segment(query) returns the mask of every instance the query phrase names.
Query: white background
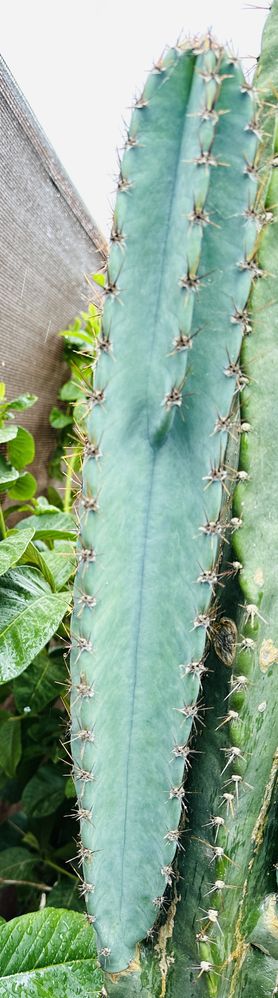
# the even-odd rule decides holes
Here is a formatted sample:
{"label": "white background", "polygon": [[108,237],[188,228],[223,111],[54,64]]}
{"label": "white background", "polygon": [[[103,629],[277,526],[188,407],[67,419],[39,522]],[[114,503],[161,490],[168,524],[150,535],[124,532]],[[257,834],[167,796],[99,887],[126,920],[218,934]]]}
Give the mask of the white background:
{"label": "white background", "polygon": [[180,35],[205,33],[210,27],[220,42],[230,44],[235,52],[242,57],[244,70],[251,75],[260,49],[261,35],[268,9],[259,9],[259,3],[267,5],[268,0],[254,0],[255,9],[240,0],[165,0],[73,0],[1,0],[1,52],[16,80],[39,120],[55,150],[92,215],[104,234],[109,235],[116,177],[118,172],[116,149],[122,147],[125,131],[123,122],[128,122],[130,114],[129,105],[142,88],[148,71],[167,45],[174,44]]}

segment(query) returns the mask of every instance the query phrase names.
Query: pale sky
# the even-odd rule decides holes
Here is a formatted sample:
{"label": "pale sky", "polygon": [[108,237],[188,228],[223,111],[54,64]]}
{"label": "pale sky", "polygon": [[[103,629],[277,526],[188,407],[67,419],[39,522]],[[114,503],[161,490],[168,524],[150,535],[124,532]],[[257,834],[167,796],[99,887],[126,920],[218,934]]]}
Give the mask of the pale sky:
{"label": "pale sky", "polygon": [[166,46],[175,43],[180,35],[203,33],[210,27],[220,42],[230,44],[243,61],[244,70],[250,74],[260,49],[261,34],[267,14],[267,0],[254,0],[253,6],[240,0],[185,0],[137,0],[58,0],[1,0],[1,53],[90,212],[105,236],[109,237],[116,179],[118,171],[116,150],[124,144],[124,122],[128,122],[130,114],[129,106],[142,87],[153,62],[159,57]]}

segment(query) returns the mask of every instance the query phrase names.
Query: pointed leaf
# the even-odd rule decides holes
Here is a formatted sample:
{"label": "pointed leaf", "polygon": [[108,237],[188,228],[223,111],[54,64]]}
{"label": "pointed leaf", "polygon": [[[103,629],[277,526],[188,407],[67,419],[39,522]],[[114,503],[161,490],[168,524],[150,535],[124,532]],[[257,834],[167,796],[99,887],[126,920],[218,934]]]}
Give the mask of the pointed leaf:
{"label": "pointed leaf", "polygon": [[6,403],[4,407],[1,406],[3,412],[3,408],[6,410],[11,410],[22,411],[27,409],[33,406],[37,400],[37,396],[30,393],[26,393]]}
{"label": "pointed leaf", "polygon": [[48,512],[42,513],[38,516],[34,515],[24,519],[18,525],[19,530],[27,526],[34,527],[35,533],[33,538],[43,540],[64,538],[74,540],[76,536],[76,526],[74,518],[70,514],[66,514],[59,511],[58,513],[50,513],[48,508]]}
{"label": "pointed leaf", "polygon": [[18,562],[29,543],[34,533],[34,528],[23,530],[12,535],[8,535],[0,544],[0,575],[5,573]]}
{"label": "pointed leaf", "polygon": [[32,434],[26,429],[22,427],[18,427],[16,435],[14,435],[15,439],[11,440],[8,446],[8,454],[10,462],[19,470],[22,470],[25,466],[29,464],[34,460],[35,452],[35,443]]}
{"label": "pointed leaf", "polygon": [[54,998],[100,998],[103,981],[103,976],[97,965],[94,934],[84,915],[71,911],[48,908],[41,911],[20,916],[0,926],[0,998]]}
{"label": "pointed leaf", "polygon": [[55,632],[69,607],[69,594],[65,592],[59,593],[52,593],[48,584],[39,571],[28,567],[19,567],[8,572],[2,577],[0,585],[0,683],[4,682],[19,675],[29,664],[50,639]]}
{"label": "pointed leaf", "polygon": [[[45,558],[45,553],[39,550],[33,542],[29,543],[20,560],[20,564],[30,564],[35,566],[40,569],[41,572],[53,591],[57,588],[54,577]],[[0,547],[0,554],[1,552],[1,545]]]}

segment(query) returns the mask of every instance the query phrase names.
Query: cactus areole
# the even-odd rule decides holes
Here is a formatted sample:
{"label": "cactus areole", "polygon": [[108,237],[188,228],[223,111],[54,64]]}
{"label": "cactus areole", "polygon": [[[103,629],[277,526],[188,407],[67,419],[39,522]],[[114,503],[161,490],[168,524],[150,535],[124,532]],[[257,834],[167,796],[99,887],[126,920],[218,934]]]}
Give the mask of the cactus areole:
{"label": "cactus areole", "polygon": [[[172,884],[174,857],[180,855],[186,871],[187,802],[184,779],[191,762],[189,739],[207,720],[201,685],[207,669],[207,649],[210,638],[229,682],[238,640],[236,625],[226,616],[222,627],[215,595],[221,585],[221,551],[240,534],[242,510],[231,507],[230,494],[235,483],[240,491],[248,484],[248,467],[230,463],[229,450],[231,438],[244,449],[249,432],[240,419],[240,407],[249,390],[250,376],[240,362],[241,343],[249,331],[247,305],[251,286],[262,274],[257,256],[257,159],[260,145],[253,94],[235,58],[207,37],[200,42],[174,47],[155,65],[133,110],[121,166],[112,230],[101,332],[91,394],[86,400],[86,430],[71,649],[71,747],[80,821],[83,887],[89,919],[94,923],[102,965],[112,975],[134,966],[139,943],[148,936],[163,906],[165,890]],[[244,753],[235,738],[221,758],[222,784],[235,772]],[[207,819],[217,861],[225,811]],[[197,979],[211,978],[214,950],[197,959]],[[206,922],[218,932],[218,912],[213,893],[204,905]],[[235,720],[238,703],[228,695],[222,714],[223,725]],[[258,598],[248,598],[247,624],[252,626],[259,607]],[[248,679],[232,673],[233,690],[240,700]],[[239,544],[232,565],[225,575],[242,571]],[[238,782],[229,806],[234,809]],[[215,873],[221,891],[222,876]]]}

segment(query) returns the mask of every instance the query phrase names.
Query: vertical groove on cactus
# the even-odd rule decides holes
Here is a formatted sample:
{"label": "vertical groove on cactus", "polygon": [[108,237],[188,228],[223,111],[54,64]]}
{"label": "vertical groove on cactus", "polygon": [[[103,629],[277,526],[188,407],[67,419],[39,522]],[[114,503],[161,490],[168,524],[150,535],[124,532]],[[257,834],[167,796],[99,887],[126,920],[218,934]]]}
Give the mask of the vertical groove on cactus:
{"label": "vertical groove on cactus", "polygon": [[84,458],[78,562],[72,630],[72,749],[84,858],[84,891],[89,915],[95,920],[100,956],[109,972],[119,972],[133,961],[137,944],[150,931],[161,905],[175,851],[180,844],[180,818],[186,816],[183,780],[188,738],[200,712],[196,704],[203,672],[206,638],[212,627],[211,601],[217,579],[219,542],[239,526],[239,518],[222,519],[223,498],[229,499],[228,477],[238,473],[225,464],[233,402],[249,383],[237,360],[246,323],[245,309],[252,278],[260,275],[253,260],[258,228],[253,213],[256,190],[257,133],[253,126],[254,106],[238,66],[209,38],[197,50],[181,47],[168,53],[163,70],[150,76],[133,113],[118,186],[98,362],[87,417],[88,437]]}

